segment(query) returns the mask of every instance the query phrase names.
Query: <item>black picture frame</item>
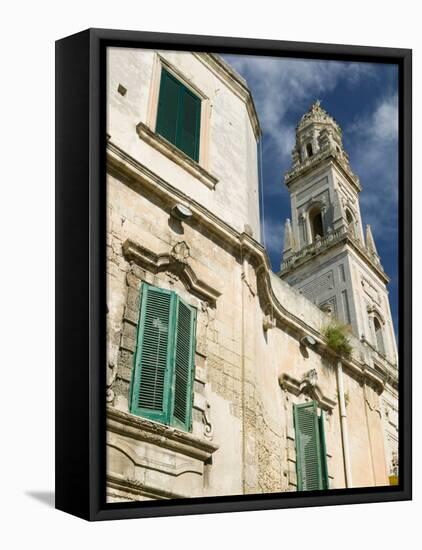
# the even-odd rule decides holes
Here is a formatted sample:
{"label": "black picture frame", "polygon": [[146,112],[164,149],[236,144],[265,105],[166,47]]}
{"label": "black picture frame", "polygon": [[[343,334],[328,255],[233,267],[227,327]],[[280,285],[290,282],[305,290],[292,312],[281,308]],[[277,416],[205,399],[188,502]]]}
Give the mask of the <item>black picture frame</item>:
{"label": "black picture frame", "polygon": [[[56,42],[56,508],[88,520],[99,520],[300,507],[407,500],[412,499],[411,328],[411,237],[412,85],[412,51],[403,49],[174,34],[98,29],[89,29]],[[397,64],[399,68],[399,352],[399,435],[400,482],[398,486],[334,490],[314,492],[232,496],[117,504],[105,504],[105,374],[102,366],[105,362],[106,309],[105,292],[105,145],[106,141],[105,98],[105,51],[108,46],[172,49],[349,61],[365,61]]]}

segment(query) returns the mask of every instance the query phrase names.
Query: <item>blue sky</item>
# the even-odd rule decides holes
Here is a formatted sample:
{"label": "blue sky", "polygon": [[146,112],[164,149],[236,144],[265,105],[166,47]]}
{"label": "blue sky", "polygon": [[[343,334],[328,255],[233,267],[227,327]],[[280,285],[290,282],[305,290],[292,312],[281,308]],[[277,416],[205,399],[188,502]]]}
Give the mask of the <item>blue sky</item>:
{"label": "blue sky", "polygon": [[398,70],[396,65],[245,56],[225,55],[225,59],[246,79],[252,92],[263,132],[262,151],[265,244],[269,254],[274,272],[279,270],[283,241],[284,220],[291,217],[289,195],[284,184],[284,174],[290,167],[295,134],[295,127],[302,115],[316,99],[320,99],[323,107],[340,125],[343,131],[343,142],[350,159],[352,169],[359,176],[363,190],[360,195],[360,204],[364,230],[367,224],[371,225],[379,255],[385,270],[391,280],[389,285],[390,301],[395,328],[397,334],[398,238],[398,105],[397,101],[398,79]]}

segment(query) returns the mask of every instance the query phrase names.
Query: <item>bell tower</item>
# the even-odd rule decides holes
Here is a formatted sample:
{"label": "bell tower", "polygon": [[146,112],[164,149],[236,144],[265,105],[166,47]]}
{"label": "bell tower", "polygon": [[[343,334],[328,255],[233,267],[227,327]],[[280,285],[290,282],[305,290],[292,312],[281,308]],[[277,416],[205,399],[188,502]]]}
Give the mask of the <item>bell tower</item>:
{"label": "bell tower", "polygon": [[289,191],[291,200],[291,220],[286,220],[283,256],[279,276],[334,318],[351,326],[356,336],[375,352],[373,356],[393,366],[397,364],[397,349],[387,290],[389,279],[382,267],[370,226],[363,230],[359,201],[361,187],[359,179],[353,172],[343,146],[341,129],[337,123],[321,106],[320,101],[316,101],[302,117],[296,129],[296,139],[292,154],[292,166],[285,176],[285,183]]}

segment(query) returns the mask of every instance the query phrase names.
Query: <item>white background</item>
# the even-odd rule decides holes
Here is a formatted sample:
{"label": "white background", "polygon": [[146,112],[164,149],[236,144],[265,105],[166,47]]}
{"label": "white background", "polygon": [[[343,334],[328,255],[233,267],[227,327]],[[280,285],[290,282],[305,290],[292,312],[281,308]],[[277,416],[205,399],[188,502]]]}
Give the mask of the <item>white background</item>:
{"label": "white background", "polygon": [[[0,434],[1,488],[0,541],[3,548],[111,548],[242,548],[307,548],[317,546],[342,549],[420,547],[420,529],[422,521],[420,460],[422,423],[420,402],[421,366],[416,355],[414,367],[414,386],[418,396],[414,413],[415,502],[361,505],[113,522],[91,524],[54,510],[51,505],[54,480],[54,176],[54,40],[90,27],[114,28],[399,47],[414,48],[414,157],[414,201],[421,202],[420,137],[419,128],[422,92],[420,65],[422,31],[416,1],[391,2],[307,0],[289,2],[260,0],[256,2],[150,0],[136,1],[85,0],[20,2],[11,0],[2,4],[0,62],[0,129],[2,168],[0,173],[1,279],[0,290],[1,356],[1,422]],[[415,219],[415,282],[420,278],[418,247],[422,234]],[[421,309],[420,285],[415,285],[415,312]],[[417,341],[420,325],[417,321],[414,333]],[[77,388],[69,388],[77,400]]]}

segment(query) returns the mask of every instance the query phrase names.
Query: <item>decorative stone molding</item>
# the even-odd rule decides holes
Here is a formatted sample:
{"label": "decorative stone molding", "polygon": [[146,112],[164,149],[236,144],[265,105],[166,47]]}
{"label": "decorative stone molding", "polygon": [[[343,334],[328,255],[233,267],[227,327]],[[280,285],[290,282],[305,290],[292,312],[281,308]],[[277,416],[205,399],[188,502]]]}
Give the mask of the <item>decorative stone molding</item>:
{"label": "decorative stone molding", "polygon": [[263,319],[263,327],[264,331],[267,331],[276,327],[276,320],[270,315],[265,315]]}
{"label": "decorative stone molding", "polygon": [[297,165],[294,164],[292,168],[285,174],[285,182],[288,187],[300,176],[302,176],[314,169],[319,164],[326,161],[334,162],[351,184],[354,189],[358,192],[362,190],[359,178],[353,173],[347,160],[346,154],[343,152],[338,152],[330,143],[327,146],[319,150],[316,154],[311,157],[309,157]]}
{"label": "decorative stone molding", "polygon": [[330,298],[325,300],[319,304],[319,308],[330,316],[337,318],[338,315],[337,310],[337,304],[336,297],[334,296]]}
{"label": "decorative stone molding", "polygon": [[285,372],[279,378],[280,386],[294,395],[306,394],[317,402],[321,409],[325,410],[331,414],[337,403],[336,399],[324,395],[318,383],[318,375],[316,369],[313,369],[306,373],[301,380],[296,379]]}
{"label": "decorative stone molding", "polygon": [[[207,439],[212,440],[213,438],[213,428],[211,420],[211,406],[209,402],[203,394],[199,393],[195,393],[194,398],[193,407],[200,411],[202,418],[203,430],[203,434]],[[199,380],[197,376],[195,376],[195,380]]]}
{"label": "decorative stone molding", "polygon": [[333,117],[328,114],[321,106],[321,102],[318,98],[311,106],[307,112],[302,116],[296,129],[297,132],[301,132],[309,125],[317,123],[322,124],[331,124],[341,136],[342,131],[340,127]]}
{"label": "decorative stone molding", "polygon": [[202,182],[209,188],[213,190],[218,182],[218,179],[202,167],[199,163],[192,159],[182,151],[158,134],[154,132],[143,122],[139,122],[136,128],[139,138],[144,141],[181,167]]}
{"label": "decorative stone molding", "polygon": [[335,246],[346,245],[350,245],[376,272],[384,283],[388,285],[389,278],[382,268],[381,264],[374,262],[373,257],[369,255],[366,249],[359,239],[352,237],[348,230],[344,225],[322,237],[303,247],[295,253],[291,254],[288,258],[284,258],[280,266],[280,276],[285,277],[288,273],[302,265],[314,257],[317,252],[320,253],[324,250],[327,250]]}
{"label": "decorative stone molding", "polygon": [[188,245],[187,245],[185,241],[182,241],[175,244],[171,252],[171,256],[173,257],[175,261],[183,263],[187,263],[188,259],[190,256],[190,249]]}
{"label": "decorative stone molding", "polygon": [[161,499],[188,498],[191,496],[171,491],[166,491],[159,488],[122,475],[108,474],[107,477],[107,483],[108,493],[114,490],[119,492],[117,496],[120,502],[123,495],[125,500],[129,500],[128,493],[134,496],[132,500],[137,501],[141,497],[154,500]]}
{"label": "decorative stone molding", "polygon": [[367,311],[371,318],[375,317],[379,320],[382,325],[385,325],[386,323],[384,316],[383,316],[378,307],[377,307],[373,304],[368,304],[367,307]]}
{"label": "decorative stone molding", "polygon": [[204,436],[211,440],[213,439],[213,427],[211,421],[211,414],[210,416],[211,406],[210,404],[207,400],[205,404],[205,409],[203,412],[203,419],[205,427],[204,430]]}
{"label": "decorative stone molding", "polygon": [[146,268],[154,273],[161,271],[171,272],[178,276],[190,291],[201,299],[206,301],[214,307],[217,300],[222,293],[198,278],[193,270],[187,261],[189,256],[189,248],[184,241],[175,245],[169,254],[156,254],[139,244],[129,239],[122,244],[124,257],[130,261],[134,261],[138,266]]}
{"label": "decorative stone molding", "polygon": [[118,369],[117,368],[117,364],[113,361],[108,361],[108,367],[106,379],[106,399],[107,403],[111,403],[114,398],[114,392],[112,388],[115,381]]}
{"label": "decorative stone molding", "polygon": [[129,437],[133,439],[154,444],[160,447],[183,454],[202,461],[206,462],[219,447],[217,444],[213,443],[208,439],[202,439],[176,428],[160,424],[147,419],[130,414],[108,406],[107,411],[107,429],[112,432]]}

